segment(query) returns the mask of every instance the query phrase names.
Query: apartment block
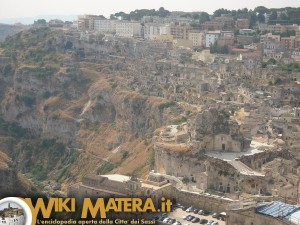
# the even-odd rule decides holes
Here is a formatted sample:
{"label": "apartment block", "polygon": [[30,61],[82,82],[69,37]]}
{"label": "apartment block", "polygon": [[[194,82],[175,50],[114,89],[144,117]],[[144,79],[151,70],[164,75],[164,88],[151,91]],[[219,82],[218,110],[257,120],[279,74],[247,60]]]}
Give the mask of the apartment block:
{"label": "apartment block", "polygon": [[204,46],[205,36],[204,32],[203,32],[199,30],[189,30],[188,35],[188,39],[192,41],[193,43],[193,47],[200,47]]}
{"label": "apartment block", "polygon": [[250,23],[248,19],[237,19],[236,22],[236,28],[239,29],[248,29],[250,25]]}
{"label": "apartment block", "polygon": [[234,21],[233,17],[229,16],[223,16],[219,17],[216,17],[212,20],[220,23],[224,23],[224,25],[230,26],[234,26]]}
{"label": "apartment block", "polygon": [[224,26],[224,22],[216,21],[207,21],[202,24],[202,29],[205,30],[222,30]]}
{"label": "apartment block", "polygon": [[116,34],[117,36],[126,37],[132,37],[137,36],[135,37],[141,36],[142,27],[140,23],[138,22],[125,21],[121,21],[117,23],[116,24]]}
{"label": "apartment block", "polygon": [[169,35],[171,33],[171,29],[169,25],[160,24],[148,23],[144,25],[144,38],[146,39],[153,40],[157,38],[157,36],[162,35]]}
{"label": "apartment block", "polygon": [[272,40],[278,42],[280,42],[280,35],[273,35],[272,33],[268,33],[264,35],[261,35],[260,38],[260,42],[263,43],[268,40]]}
{"label": "apartment block", "polygon": [[219,31],[209,31],[211,32],[207,32],[205,38],[206,36],[205,47],[209,48],[212,45],[216,43],[216,42],[219,38],[221,34],[221,32]]}
{"label": "apartment block", "polygon": [[188,39],[188,31],[189,27],[184,25],[175,25],[171,26],[171,35],[173,35],[173,38],[176,39]]}
{"label": "apartment block", "polygon": [[99,32],[102,33],[112,33],[116,31],[116,23],[119,21],[115,20],[101,19],[95,19],[94,22],[94,30]]}
{"label": "apartment block", "polygon": [[295,43],[296,37],[294,36],[290,36],[292,37],[283,37],[281,38],[281,42],[285,49],[294,49],[295,47]]}

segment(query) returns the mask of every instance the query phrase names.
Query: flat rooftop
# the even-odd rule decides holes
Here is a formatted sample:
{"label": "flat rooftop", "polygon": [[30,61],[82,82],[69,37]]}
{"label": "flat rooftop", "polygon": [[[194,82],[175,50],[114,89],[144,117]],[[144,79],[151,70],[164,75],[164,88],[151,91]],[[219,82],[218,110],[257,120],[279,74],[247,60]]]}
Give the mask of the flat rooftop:
{"label": "flat rooftop", "polygon": [[102,177],[106,177],[110,180],[121,182],[125,182],[130,180],[131,178],[131,177],[123,175],[117,174],[113,174],[109,175],[101,175]]}

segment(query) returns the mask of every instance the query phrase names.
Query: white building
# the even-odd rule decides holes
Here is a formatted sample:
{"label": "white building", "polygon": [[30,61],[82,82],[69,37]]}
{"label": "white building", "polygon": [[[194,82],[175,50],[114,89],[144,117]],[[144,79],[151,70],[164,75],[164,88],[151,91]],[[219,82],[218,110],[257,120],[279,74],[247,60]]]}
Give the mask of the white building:
{"label": "white building", "polygon": [[192,41],[193,43],[193,47],[200,47],[204,45],[204,32],[202,32],[195,30],[190,30],[188,35],[188,39]]}
{"label": "white building", "polygon": [[99,19],[95,20],[94,21],[94,30],[99,32],[102,33],[112,33],[116,31],[116,22],[119,22],[116,20],[101,19],[97,20]]}
{"label": "white building", "polygon": [[124,37],[128,37],[141,36],[142,27],[140,23],[141,22],[139,22],[121,21],[117,23],[116,24],[116,35],[119,36]]}
{"label": "white building", "polygon": [[157,36],[162,35],[169,35],[171,32],[170,26],[168,25],[163,24],[147,23],[144,27],[144,38],[147,39],[153,40],[156,39]]}
{"label": "white building", "polygon": [[219,39],[221,32],[219,31],[210,31],[206,33],[206,36],[205,47],[209,48],[212,45]]}
{"label": "white building", "polygon": [[299,63],[300,61],[300,50],[295,50],[297,51],[293,51],[291,57],[294,61]]}
{"label": "white building", "polygon": [[24,222],[24,215],[18,216],[19,215],[15,215],[12,217],[0,217],[0,225],[22,225],[26,224]]}

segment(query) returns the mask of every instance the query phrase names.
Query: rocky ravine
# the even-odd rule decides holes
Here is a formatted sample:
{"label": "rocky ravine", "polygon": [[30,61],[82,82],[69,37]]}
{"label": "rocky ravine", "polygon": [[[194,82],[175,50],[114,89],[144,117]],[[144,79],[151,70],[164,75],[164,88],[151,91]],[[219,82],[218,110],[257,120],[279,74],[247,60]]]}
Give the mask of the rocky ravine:
{"label": "rocky ravine", "polygon": [[[57,46],[64,46],[66,42],[63,34],[45,29],[41,29],[20,33],[7,41],[0,51],[3,57],[11,56],[11,52],[18,52],[14,59],[1,63],[0,78],[1,83],[0,102],[0,116],[3,123],[2,130],[5,137],[15,137],[10,145],[4,147],[2,151],[11,156],[14,162],[19,162],[15,167],[47,190],[60,189],[65,190],[68,184],[80,180],[85,173],[102,173],[117,172],[125,174],[141,175],[146,173],[150,164],[151,147],[151,138],[154,130],[168,123],[182,112],[181,107],[174,105],[169,105],[166,99],[143,95],[119,85],[123,78],[117,73],[113,76],[80,65],[80,59],[68,54]],[[38,53],[43,52],[46,47],[47,53],[38,58],[32,57]],[[33,37],[40,40],[38,46],[30,41]],[[17,47],[14,43],[21,43]],[[20,131],[15,133],[14,129]]]}

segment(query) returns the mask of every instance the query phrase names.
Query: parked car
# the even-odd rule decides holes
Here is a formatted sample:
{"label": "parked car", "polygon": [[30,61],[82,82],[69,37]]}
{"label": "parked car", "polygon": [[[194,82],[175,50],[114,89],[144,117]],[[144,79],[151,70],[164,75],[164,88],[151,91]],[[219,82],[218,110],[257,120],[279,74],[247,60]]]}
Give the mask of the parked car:
{"label": "parked car", "polygon": [[187,221],[190,221],[196,217],[193,216],[191,216],[187,218]]}
{"label": "parked car", "polygon": [[210,225],[219,225],[219,223],[218,222],[214,222]]}
{"label": "parked car", "polygon": [[184,211],[189,212],[193,212],[193,207],[192,206],[188,208]]}
{"label": "parked car", "polygon": [[173,222],[173,225],[180,225],[182,224],[178,221],[177,220],[174,224]]}
{"label": "parked car", "polygon": [[176,204],[178,208],[180,208],[184,209],[184,206],[178,203]]}
{"label": "parked car", "polygon": [[220,218],[220,214],[218,213],[213,213],[212,216],[212,218],[216,218],[219,219]]}
{"label": "parked car", "polygon": [[168,224],[173,224],[173,220],[171,219],[169,219],[167,223]]}
{"label": "parked car", "polygon": [[193,208],[193,212],[197,214],[199,210],[200,209],[195,208],[194,210]]}
{"label": "parked car", "polygon": [[202,214],[204,211],[200,209],[197,213],[197,214],[202,215]]}
{"label": "parked car", "polygon": [[166,217],[168,218],[163,219],[164,224],[165,223],[169,223],[168,222],[170,218]]}
{"label": "parked car", "polygon": [[199,210],[198,213],[200,215],[209,215],[209,212],[205,210]]}
{"label": "parked car", "polygon": [[167,216],[167,213],[162,213],[161,217],[162,216],[164,218],[168,217]]}
{"label": "parked car", "polygon": [[206,219],[200,219],[199,223],[202,224],[207,224],[208,222],[208,220]]}
{"label": "parked car", "polygon": [[183,220],[188,220],[186,219],[192,215],[189,214],[182,217]]}
{"label": "parked car", "polygon": [[216,222],[213,220],[210,221],[206,224],[208,225],[212,225],[212,223]]}
{"label": "parked car", "polygon": [[200,218],[196,217],[190,221],[193,223],[195,223],[200,221]]}
{"label": "parked car", "polygon": [[224,221],[226,220],[227,213],[225,212],[221,212],[220,214],[219,212],[220,218],[218,218]]}
{"label": "parked car", "polygon": [[172,224],[176,222],[176,219],[172,219],[171,217],[170,222]]}

